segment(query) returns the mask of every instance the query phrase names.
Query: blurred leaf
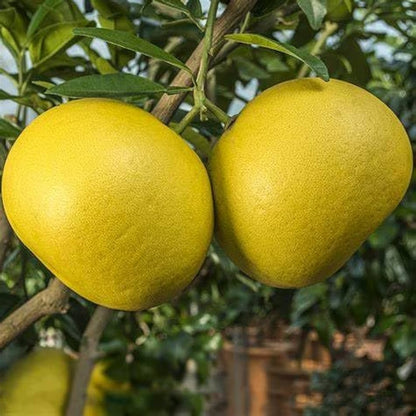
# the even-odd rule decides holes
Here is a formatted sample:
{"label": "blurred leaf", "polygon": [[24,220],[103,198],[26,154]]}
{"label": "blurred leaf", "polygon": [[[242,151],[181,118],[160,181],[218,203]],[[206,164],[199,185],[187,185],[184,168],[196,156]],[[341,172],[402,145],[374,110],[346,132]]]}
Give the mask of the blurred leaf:
{"label": "blurred leaf", "polygon": [[367,54],[363,52],[358,39],[352,36],[343,39],[343,40],[337,49],[324,52],[321,56],[322,60],[327,64],[332,76],[336,78],[342,79],[364,87],[365,87],[370,80],[372,75]]}
{"label": "blurred leaf", "polygon": [[[133,33],[134,35],[136,28],[134,22],[130,20],[128,3],[121,3],[118,1],[110,0],[92,0],[92,4],[99,14],[98,19],[102,27],[106,29],[117,30]],[[109,44],[108,46],[111,54],[111,61],[115,67],[122,68],[135,57],[135,52]]]}
{"label": "blurred leaf", "polygon": [[20,298],[16,295],[9,293],[4,293],[0,292],[0,319],[2,319],[10,313],[20,302]]}
{"label": "blurred leaf", "polygon": [[65,0],[45,0],[41,5],[36,11],[32,17],[29,26],[27,30],[27,38],[31,38],[32,36],[37,30],[45,18],[51,11],[55,11],[55,8],[61,4]]}
{"label": "blurred leaf", "polygon": [[412,322],[410,317],[395,331],[392,337],[392,341],[393,347],[397,354],[402,357],[408,357],[416,353],[416,327],[415,322]]}
{"label": "blurred leaf", "polygon": [[280,7],[286,3],[286,0],[258,0],[252,10],[253,15],[257,17],[261,17],[272,12]]}
{"label": "blurred leaf", "polygon": [[234,34],[230,35],[226,35],[224,38],[245,44],[254,45],[270,49],[287,54],[301,61],[310,67],[320,77],[325,81],[329,81],[329,76],[328,71],[324,63],[318,58],[302,50],[296,48],[288,44],[278,42],[274,40],[266,38],[260,35],[252,34]]}
{"label": "blurred leaf", "polygon": [[260,80],[269,78],[270,76],[269,72],[264,69],[260,66],[255,63],[252,59],[247,59],[241,56],[233,56],[233,60],[236,64],[239,74],[242,79],[246,81],[250,81],[255,78]]}
{"label": "blurred leaf", "polygon": [[315,30],[319,29],[326,14],[326,8],[327,0],[297,0],[298,4],[305,14],[311,26]]}
{"label": "blurred leaf", "polygon": [[400,229],[398,224],[391,220],[385,222],[372,234],[371,234],[368,240],[371,246],[376,249],[382,249],[387,247],[396,238],[399,233]]}
{"label": "blurred leaf", "polygon": [[283,72],[288,70],[290,68],[282,61],[281,57],[276,54],[272,51],[268,49],[261,49],[259,48],[255,50],[255,55],[258,60],[266,69],[269,73],[274,72]]}
{"label": "blurred leaf", "polygon": [[320,283],[300,289],[296,292],[293,301],[293,319],[299,316],[315,305],[322,301],[326,296],[328,289],[327,285],[324,283]]}
{"label": "blurred leaf", "polygon": [[203,14],[202,8],[201,5],[200,0],[189,0],[187,4],[187,7],[189,11],[194,17],[198,18],[202,18]]}
{"label": "blurred leaf", "polygon": [[3,118],[0,118],[0,137],[9,138],[16,138],[20,134],[21,130],[18,126],[15,125]]}
{"label": "blurred leaf", "polygon": [[161,60],[183,70],[191,73],[191,70],[179,60],[169,53],[147,41],[127,32],[97,28],[78,28],[74,30],[74,34],[82,36],[97,38],[118,46],[137,52],[155,59]]}
{"label": "blurred leaf", "polygon": [[191,12],[181,1],[182,0],[156,0],[156,2],[163,4],[166,6],[170,7],[182,13],[186,16],[201,30],[202,30],[202,28],[197,20],[198,16],[194,16]]}
{"label": "blurred leaf", "polygon": [[298,24],[294,32],[290,42],[294,46],[298,48],[304,46],[310,42],[314,37],[316,32],[311,27],[305,15],[302,14],[299,18]]}
{"label": "blurred leaf", "polygon": [[331,346],[333,337],[335,330],[334,324],[330,318],[328,313],[325,313],[317,315],[313,318],[312,323],[313,326],[317,332],[320,340],[325,346],[329,348]]}
{"label": "blurred leaf", "polygon": [[209,141],[195,130],[191,127],[187,127],[182,134],[183,138],[187,141],[194,146],[195,150],[203,157],[208,158],[211,153],[211,147]]}
{"label": "blurred leaf", "polygon": [[33,37],[29,45],[29,49],[33,65],[35,68],[54,56],[76,41],[73,32],[74,28],[78,27],[85,22],[83,21],[76,21],[78,22],[64,23],[59,23],[48,26],[38,31]]}
{"label": "blurred leaf", "polygon": [[14,54],[19,52],[26,39],[26,25],[25,16],[16,9],[11,7],[0,10],[0,36],[8,49]]}
{"label": "blurred leaf", "polygon": [[175,9],[187,15],[189,12],[188,8],[180,1],[182,0],[154,0],[157,2],[165,5]]}
{"label": "blurred leaf", "polygon": [[17,98],[19,97],[10,94],[5,91],[0,89],[0,100],[11,100]]}
{"label": "blurred leaf", "polygon": [[95,75],[90,75],[77,78],[68,81],[62,84],[50,88],[46,93],[56,95],[72,97],[76,98],[81,97],[132,97],[142,95],[161,93],[177,93],[190,90],[188,88],[174,87],[170,88],[157,83],[146,78],[123,73],[115,73],[117,74]]}

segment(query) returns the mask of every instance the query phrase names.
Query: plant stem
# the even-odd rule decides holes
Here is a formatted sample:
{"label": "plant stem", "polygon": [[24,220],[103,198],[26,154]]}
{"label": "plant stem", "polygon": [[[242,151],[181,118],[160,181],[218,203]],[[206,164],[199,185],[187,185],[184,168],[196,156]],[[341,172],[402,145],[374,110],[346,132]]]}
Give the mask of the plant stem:
{"label": "plant stem", "polygon": [[199,112],[202,120],[206,119],[206,113],[208,105],[215,109],[210,111],[221,121],[228,120],[228,116],[220,109],[212,103],[208,104],[208,100],[205,94],[205,86],[209,65],[209,60],[211,53],[213,32],[219,0],[212,0],[209,8],[203,43],[203,49],[201,58],[201,62],[196,81],[194,92],[194,106],[189,112],[174,129],[178,134],[182,133]]}
{"label": "plant stem", "polygon": [[201,61],[196,81],[196,85],[194,91],[194,105],[200,112],[201,120],[206,119],[205,112],[206,112],[205,101],[205,85],[209,64],[209,58],[211,53],[213,33],[213,29],[214,25],[219,2],[219,0],[211,0],[205,30],[204,40]]}
{"label": "plant stem", "polygon": [[199,112],[201,110],[197,106],[193,106],[191,110],[187,113],[177,125],[173,127],[173,129],[176,133],[181,134],[186,128],[193,120]]}
{"label": "plant stem", "polygon": [[[337,23],[326,21],[324,27],[324,28],[321,32],[317,40],[310,53],[313,55],[319,55],[323,46],[326,42],[329,36],[330,36],[336,31],[338,27]],[[305,64],[303,64],[299,71],[297,78],[301,78],[305,77],[308,72],[310,68]]]}
{"label": "plant stem", "polygon": [[[24,49],[20,51],[17,64],[18,70],[18,85],[17,87],[18,91],[18,96],[22,95],[24,91],[24,78],[23,80],[25,69],[25,51]],[[21,125],[21,113],[23,108],[21,104],[19,104],[17,110],[16,116],[18,124]]]}
{"label": "plant stem", "polygon": [[207,98],[205,100],[205,104],[209,111],[222,123],[226,125],[230,122],[231,118],[231,117],[219,107],[212,102],[212,101]]}
{"label": "plant stem", "polygon": [[88,324],[82,337],[79,357],[76,366],[71,388],[71,392],[66,412],[66,416],[78,416],[83,414],[87,393],[87,389],[94,363],[98,345],[102,334],[107,325],[113,316],[115,311],[98,305]]}
{"label": "plant stem", "polygon": [[[213,32],[211,51],[214,50],[222,44],[224,40],[224,35],[232,31],[242,20],[248,11],[252,9],[257,0],[230,0],[225,11],[220,18],[216,21]],[[151,113],[163,121],[166,125],[170,120],[173,114],[184,99],[186,94],[163,95]],[[187,61],[186,64],[191,70],[194,75],[198,74],[205,42],[203,39]],[[192,85],[192,76],[188,71],[181,70],[174,79],[171,84],[177,86],[184,87]]]}
{"label": "plant stem", "polygon": [[196,81],[196,89],[204,91],[204,86],[207,73],[208,69],[209,59],[211,52],[213,32],[213,29],[216,15],[219,2],[219,0],[212,0],[210,6],[207,19],[204,38],[204,46],[199,70]]}

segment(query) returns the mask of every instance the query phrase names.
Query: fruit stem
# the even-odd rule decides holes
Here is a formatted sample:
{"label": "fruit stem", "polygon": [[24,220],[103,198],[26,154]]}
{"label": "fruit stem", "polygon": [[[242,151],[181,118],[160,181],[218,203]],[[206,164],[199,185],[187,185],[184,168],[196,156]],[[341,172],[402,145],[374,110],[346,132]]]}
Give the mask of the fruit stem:
{"label": "fruit stem", "polygon": [[205,98],[205,104],[208,109],[219,121],[225,125],[228,125],[231,120],[231,117],[219,107],[210,100],[207,98]]}
{"label": "fruit stem", "polygon": [[196,81],[196,87],[194,91],[194,101],[195,105],[200,111],[201,120],[206,120],[205,93],[205,85],[209,64],[209,59],[212,54],[211,50],[212,46],[213,30],[217,12],[219,0],[211,0],[205,28],[204,41],[204,46],[201,59],[201,62]]}
{"label": "fruit stem", "polygon": [[[330,21],[326,21],[323,30],[321,31],[317,40],[310,52],[313,55],[320,55],[321,50],[329,36],[330,36],[338,29],[338,24]],[[297,78],[301,78],[305,77],[309,70],[309,65],[303,64],[299,71]]]}
{"label": "fruit stem", "polygon": [[172,128],[177,134],[181,134],[192,121],[196,116],[199,113],[200,109],[196,106],[194,106],[182,119],[179,123],[172,127]]}
{"label": "fruit stem", "polygon": [[213,30],[217,12],[219,0],[212,0],[209,9],[205,28],[204,43],[200,67],[197,75],[195,88],[194,89],[194,105],[190,112],[172,129],[179,134],[183,132],[196,116],[199,112],[201,120],[207,120],[207,115],[206,114],[208,110],[221,122],[225,124],[229,122],[230,118],[226,113],[207,98],[205,92],[205,86],[209,65],[209,60],[212,53],[212,48]]}

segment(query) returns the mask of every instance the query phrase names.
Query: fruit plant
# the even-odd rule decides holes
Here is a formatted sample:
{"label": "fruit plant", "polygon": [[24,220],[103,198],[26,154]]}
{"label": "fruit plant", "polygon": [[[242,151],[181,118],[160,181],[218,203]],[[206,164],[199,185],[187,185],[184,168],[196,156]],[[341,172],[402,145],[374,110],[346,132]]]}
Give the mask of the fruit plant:
{"label": "fruit plant", "polygon": [[[82,415],[90,375],[97,357],[106,356],[112,363],[104,370],[120,383],[127,383],[132,389],[122,396],[108,394],[106,407],[109,414],[170,414],[183,409],[193,414],[202,413],[202,396],[178,387],[190,358],[197,364],[196,376],[200,382],[208,378],[210,359],[220,346],[221,332],[226,326],[274,313],[285,318],[304,330],[315,328],[329,349],[335,329],[346,333],[375,319],[372,331],[384,333],[390,325],[398,331],[388,335],[386,361],[406,368],[410,380],[414,366],[413,280],[402,277],[414,270],[414,194],[412,187],[403,205],[360,249],[353,259],[327,282],[294,291],[265,287],[245,274],[276,286],[301,287],[333,274],[401,199],[410,179],[412,155],[405,132],[389,110],[372,96],[348,84],[328,82],[330,76],[370,89],[397,112],[413,140],[411,84],[415,68],[407,60],[398,72],[365,50],[363,40],[390,44],[412,54],[414,7],[410,2],[292,1],[239,0],[202,2],[198,0],[108,1],[37,0],[31,1],[0,0],[0,35],[5,53],[14,62],[15,70],[0,70],[15,89],[0,90],[0,99],[17,103],[16,112],[0,119],[3,163],[7,156],[2,195],[13,232],[2,211],[0,221],[2,278],[0,313],[0,369],[24,355],[49,330],[78,356],[65,414]],[[263,131],[282,121],[263,93],[247,107],[246,116],[234,120],[229,115],[238,102],[252,101],[253,96],[283,81],[312,75],[321,79],[294,82],[280,105],[298,111],[304,102],[306,117],[298,123],[299,136],[325,118],[333,121],[327,132],[345,138],[337,108],[312,112],[323,102],[334,102],[333,96],[343,97],[343,109],[350,113],[358,132],[350,130],[350,137],[360,137],[360,128],[370,129],[377,118],[372,137],[383,131],[376,153],[370,147],[364,160],[376,157],[378,162],[361,174],[368,185],[362,195],[356,194],[344,234],[329,232],[325,238],[334,238],[331,248],[347,247],[337,260],[325,244],[308,253],[306,278],[302,264],[290,264],[296,246],[302,242],[312,247],[314,234],[305,229],[282,237],[281,246],[261,246],[258,239],[239,241],[232,224],[240,230],[255,225],[257,194],[251,195],[249,180],[235,196],[221,182],[226,175],[242,177],[247,159],[254,156],[258,146],[239,153],[243,160],[233,160],[237,149],[223,150],[232,135],[253,137],[249,127],[264,117]],[[71,177],[79,192],[77,199],[91,210],[80,224],[74,209],[71,222],[60,228],[59,220],[66,215],[65,194],[55,202],[48,190]],[[322,200],[322,178],[332,172],[334,181],[328,180],[329,206],[336,187],[336,165],[322,175],[319,191],[308,199],[308,186],[292,198],[305,206],[312,200]],[[305,82],[330,91],[315,101],[290,101]],[[214,242],[206,255],[214,222],[208,176],[201,160],[209,169],[214,189],[219,241],[226,253]],[[287,250],[286,263],[271,271],[261,265],[264,252],[271,253]],[[400,41],[372,33],[371,25],[375,19],[400,33]],[[241,199],[228,214],[226,203],[243,195],[250,201],[238,219]],[[150,176],[141,178],[143,192],[135,192],[136,174],[146,165]],[[142,261],[147,279],[135,281],[133,268]],[[111,165],[113,155],[125,145],[124,164]],[[269,277],[286,273],[295,280],[284,284]],[[337,198],[339,211],[348,203],[341,189]],[[266,225],[256,227],[260,237],[274,230]],[[320,151],[333,143],[320,134]],[[299,212],[286,208],[288,225]],[[136,245],[141,236],[153,233],[145,245]],[[60,155],[69,155],[70,166],[65,170]],[[264,153],[280,150],[266,141]],[[409,291],[405,301],[396,294],[399,290]],[[334,161],[334,148],[329,148],[328,164]],[[286,87],[275,87],[277,101]],[[152,159],[141,158],[151,146]],[[399,140],[391,147],[388,132]],[[358,112],[348,100],[360,102]],[[305,150],[305,142],[299,139],[299,151]],[[102,244],[109,230],[115,234]],[[136,228],[126,228],[132,217]],[[351,181],[354,190],[363,183]],[[35,143],[24,150],[24,141]],[[159,186],[168,177],[167,188]],[[101,198],[90,201],[96,192]],[[253,168],[253,178],[261,165]],[[230,262],[228,254],[242,270]]]}

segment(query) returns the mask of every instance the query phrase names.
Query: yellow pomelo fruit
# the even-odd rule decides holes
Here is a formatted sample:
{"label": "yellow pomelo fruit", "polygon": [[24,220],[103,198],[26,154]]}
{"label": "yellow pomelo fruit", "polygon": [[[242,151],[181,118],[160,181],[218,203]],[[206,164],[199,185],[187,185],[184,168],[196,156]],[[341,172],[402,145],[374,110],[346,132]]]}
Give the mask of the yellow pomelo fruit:
{"label": "yellow pomelo fruit", "polygon": [[130,383],[126,381],[124,382],[112,379],[106,372],[111,362],[104,361],[100,361],[96,363],[96,364],[91,375],[91,380],[90,385],[92,389],[94,387],[99,389],[104,392],[121,393],[127,393],[130,389]]}
{"label": "yellow pomelo fruit", "polygon": [[50,416],[63,416],[71,382],[72,359],[61,350],[49,348],[42,348],[32,352],[14,364],[7,373],[4,379],[0,380],[0,415],[5,416],[29,416],[33,415]]}
{"label": "yellow pomelo fruit", "polygon": [[190,147],[175,133],[147,112],[122,102],[103,99],[84,99],[70,102],[47,111],[32,122],[22,133],[11,150],[4,168],[2,188],[6,214],[17,235],[40,260],[64,283],[77,293],[94,302],[114,309],[135,310],[148,308],[173,298],[189,284],[203,262],[211,237],[213,225],[212,197],[208,176],[202,163]]}
{"label": "yellow pomelo fruit", "polygon": [[131,386],[129,382],[121,382],[113,379],[105,373],[110,364],[110,362],[102,360],[96,363],[93,369],[87,391],[87,398],[83,416],[104,416],[108,413],[105,408],[105,398],[107,394],[118,395],[124,395],[130,391]]}
{"label": "yellow pomelo fruit", "polygon": [[235,263],[252,278],[276,287],[303,287],[323,280],[337,271],[399,203],[408,187],[412,170],[412,151],[406,132],[398,119],[386,105],[366,91],[346,82],[335,80],[326,83],[318,79],[304,79],[286,82],[266,90],[247,105],[230,129],[224,134],[214,149],[210,167],[216,214],[216,235],[220,244]]}
{"label": "yellow pomelo fruit", "polygon": [[83,416],[103,416],[107,414],[105,407],[105,392],[97,386],[93,384],[92,380],[91,378],[87,391],[87,396],[83,413]]}

